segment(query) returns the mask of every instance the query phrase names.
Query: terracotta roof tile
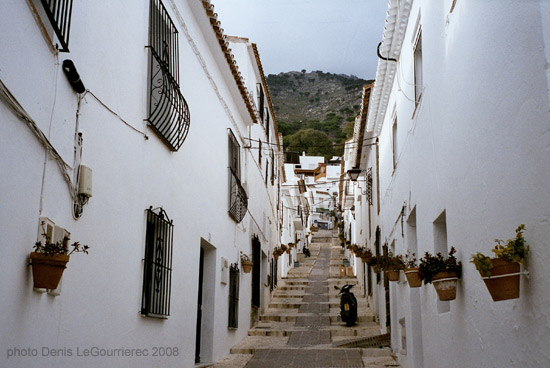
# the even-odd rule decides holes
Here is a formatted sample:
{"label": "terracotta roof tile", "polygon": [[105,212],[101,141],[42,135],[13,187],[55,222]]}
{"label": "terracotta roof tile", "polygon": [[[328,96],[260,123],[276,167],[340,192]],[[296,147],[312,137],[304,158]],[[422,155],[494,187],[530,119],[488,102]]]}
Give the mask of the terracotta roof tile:
{"label": "terracotta roof tile", "polygon": [[255,106],[254,102],[245,85],[241,74],[236,63],[231,49],[229,48],[228,43],[221,27],[221,23],[217,19],[218,14],[214,12],[214,6],[210,0],[202,0],[202,3],[205,10],[206,14],[210,19],[210,23],[215,33],[223,53],[227,61],[238,88],[252,120],[256,124],[259,120],[259,114]]}

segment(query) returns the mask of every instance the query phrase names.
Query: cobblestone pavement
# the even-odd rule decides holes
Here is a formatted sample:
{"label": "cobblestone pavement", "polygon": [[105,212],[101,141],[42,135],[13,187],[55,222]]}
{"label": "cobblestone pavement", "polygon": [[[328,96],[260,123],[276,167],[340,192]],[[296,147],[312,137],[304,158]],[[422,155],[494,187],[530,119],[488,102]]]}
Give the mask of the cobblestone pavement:
{"label": "cobblestone pavement", "polygon": [[363,299],[359,300],[359,313],[358,324],[353,327],[346,327],[339,317],[339,301],[334,285],[342,286],[347,283],[357,283],[354,277],[340,276],[339,269],[343,255],[341,248],[333,245],[332,232],[319,232],[318,236],[322,242],[313,243],[310,247],[313,256],[302,260],[299,266],[290,271],[288,277],[280,282],[278,288],[274,293],[272,302],[261,317],[257,325],[249,331],[249,336],[231,349],[231,354],[212,366],[216,368],[280,368],[289,367],[311,368],[400,367],[394,359],[389,348],[355,348],[343,347],[347,341],[357,341],[364,337],[376,338],[381,332],[374,320],[374,315]]}

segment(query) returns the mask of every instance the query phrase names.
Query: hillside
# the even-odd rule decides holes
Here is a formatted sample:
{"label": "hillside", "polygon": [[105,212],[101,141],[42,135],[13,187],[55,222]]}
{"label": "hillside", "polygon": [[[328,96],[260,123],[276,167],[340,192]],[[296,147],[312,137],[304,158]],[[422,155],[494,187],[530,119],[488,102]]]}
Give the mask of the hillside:
{"label": "hillside", "polygon": [[[320,154],[328,157],[333,154],[341,154],[343,148],[341,143],[352,134],[354,118],[359,114],[363,86],[371,82],[354,76],[326,73],[319,71],[308,72],[304,70],[300,72],[295,71],[268,75],[267,80],[278,124],[279,131],[285,138],[285,149],[292,149],[304,151],[310,154]],[[318,148],[316,143],[321,137],[318,132],[326,134],[333,145],[327,147],[327,140],[323,139],[322,147]],[[302,143],[297,143],[298,139]]]}

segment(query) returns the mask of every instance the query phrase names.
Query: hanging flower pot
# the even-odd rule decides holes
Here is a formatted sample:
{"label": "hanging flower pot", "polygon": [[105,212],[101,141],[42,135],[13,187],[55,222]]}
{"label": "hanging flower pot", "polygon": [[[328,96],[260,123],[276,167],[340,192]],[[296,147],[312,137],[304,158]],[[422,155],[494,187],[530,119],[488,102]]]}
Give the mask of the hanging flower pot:
{"label": "hanging flower pot", "polygon": [[244,273],[250,273],[252,269],[253,263],[249,256],[242,252],[240,253],[241,267]]}
{"label": "hanging flower pot", "polygon": [[409,284],[409,287],[412,288],[420,287],[422,283],[422,281],[419,274],[419,268],[417,267],[415,268],[406,268],[404,271],[406,277]]}
{"label": "hanging flower pot", "polygon": [[279,254],[277,253],[273,253],[273,257],[276,261],[279,257]]}
{"label": "hanging flower pot", "polygon": [[362,254],[361,259],[363,263],[368,263],[370,259],[373,256],[363,255]]}
{"label": "hanging flower pot", "polygon": [[241,261],[241,266],[244,273],[250,273],[252,269],[253,263],[252,261]]}
{"label": "hanging flower pot", "polygon": [[519,278],[520,272],[520,267],[529,252],[529,247],[523,235],[526,226],[522,224],[516,228],[516,237],[505,241],[496,238],[496,244],[492,251],[496,257],[491,258],[479,252],[471,256],[470,262],[474,264],[481,276],[494,302],[499,301],[519,298],[519,292],[520,282]]}
{"label": "hanging flower pot", "polygon": [[[88,254],[89,245],[81,245],[78,241],[69,245],[69,237],[65,236],[63,240],[53,243],[46,239],[46,232],[44,228],[44,224],[42,224],[45,241],[37,241],[33,247],[34,251],[30,253],[30,258],[32,267],[34,288],[55,289],[57,288],[70,257],[71,254],[80,252]],[[71,246],[73,250],[69,250]]]}
{"label": "hanging flower pot", "polygon": [[290,254],[290,250],[291,250],[289,247],[287,250],[286,248],[286,253],[289,254]]}
{"label": "hanging flower pot", "polygon": [[433,284],[438,296],[441,301],[448,301],[456,299],[456,289],[458,278],[456,272],[437,272],[433,277],[431,281]]}
{"label": "hanging flower pot", "polygon": [[510,261],[503,258],[497,258],[495,259],[491,259],[492,267],[490,270],[490,276],[485,276],[480,273],[485,284],[494,302],[499,301],[519,298],[520,282],[519,277],[520,271],[520,267],[519,263]]}
{"label": "hanging flower pot", "polygon": [[33,279],[34,288],[55,289],[57,288],[63,274],[63,272],[70,257],[67,255],[61,254],[51,255],[47,255],[43,253],[31,252],[30,257],[32,263]]}
{"label": "hanging flower pot", "polygon": [[389,281],[394,282],[395,282],[399,280],[400,271],[398,270],[386,270],[386,274],[388,278]]}

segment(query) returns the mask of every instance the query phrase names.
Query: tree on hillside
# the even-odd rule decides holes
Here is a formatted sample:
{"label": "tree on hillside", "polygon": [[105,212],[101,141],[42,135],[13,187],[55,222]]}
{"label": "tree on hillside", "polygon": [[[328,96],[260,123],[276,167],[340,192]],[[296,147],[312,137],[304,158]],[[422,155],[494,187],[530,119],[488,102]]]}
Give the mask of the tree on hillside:
{"label": "tree on hillside", "polygon": [[290,152],[295,152],[299,154],[304,152],[309,156],[323,156],[329,160],[334,154],[333,144],[329,137],[323,132],[312,129],[307,129],[305,130],[301,130],[289,136],[284,137],[284,143],[285,151]]}

